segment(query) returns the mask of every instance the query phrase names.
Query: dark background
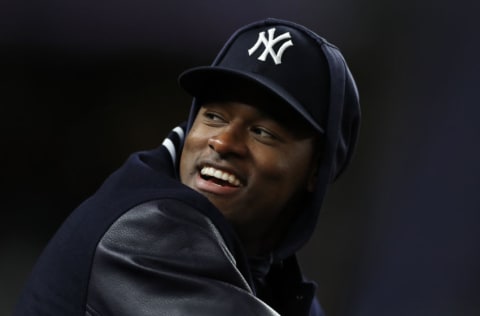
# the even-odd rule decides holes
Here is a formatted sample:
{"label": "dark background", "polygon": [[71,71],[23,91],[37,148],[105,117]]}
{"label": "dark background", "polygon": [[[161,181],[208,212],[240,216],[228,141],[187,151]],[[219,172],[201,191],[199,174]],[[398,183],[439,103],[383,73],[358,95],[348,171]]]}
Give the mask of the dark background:
{"label": "dark background", "polygon": [[316,233],[300,256],[306,273],[319,283],[319,297],[329,316],[398,315],[407,316],[480,315],[480,171],[478,78],[480,73],[479,6],[479,1],[384,1],[380,0],[220,1],[149,1],[3,0],[0,4],[0,140],[1,156],[0,315],[9,315],[22,284],[42,248],[71,210],[96,189],[107,175],[120,166],[130,152],[156,147],[170,129],[186,117],[190,99],[176,84],[177,74],[189,67],[209,63],[231,33],[244,24],[266,17],[275,17],[293,20],[311,28],[341,48],[358,83],[363,109],[363,121],[358,151],[349,170],[332,189],[323,209]]}

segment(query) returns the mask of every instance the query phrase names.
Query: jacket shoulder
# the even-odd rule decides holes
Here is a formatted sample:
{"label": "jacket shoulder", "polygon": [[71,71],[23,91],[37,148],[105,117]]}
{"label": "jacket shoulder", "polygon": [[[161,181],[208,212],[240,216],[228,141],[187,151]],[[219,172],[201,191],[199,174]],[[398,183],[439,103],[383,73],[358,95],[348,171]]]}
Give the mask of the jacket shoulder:
{"label": "jacket shoulder", "polygon": [[162,310],[165,314],[180,315],[190,314],[207,315],[228,313],[232,315],[276,315],[272,309],[256,298],[244,276],[237,267],[235,255],[230,251],[218,229],[208,217],[183,201],[172,199],[161,199],[140,204],[131,209],[116,220],[101,239],[95,252],[89,284],[87,300],[88,310],[94,311],[100,315],[108,314],[123,315],[149,315]]}

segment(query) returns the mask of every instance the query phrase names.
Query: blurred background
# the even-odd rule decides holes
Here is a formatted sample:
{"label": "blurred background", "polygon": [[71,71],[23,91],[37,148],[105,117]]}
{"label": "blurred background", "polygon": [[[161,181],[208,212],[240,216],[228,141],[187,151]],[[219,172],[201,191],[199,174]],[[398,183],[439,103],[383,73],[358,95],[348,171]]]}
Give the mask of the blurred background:
{"label": "blurred background", "polygon": [[480,1],[445,1],[316,0],[196,1],[74,1],[46,0],[34,2],[2,0],[0,7],[0,144],[1,151],[0,315],[9,315],[23,283],[41,250],[68,214],[84,199],[95,191],[107,175],[119,167],[131,152],[158,146],[168,131],[187,116],[190,99],[177,85],[176,76],[187,67],[209,64],[230,34],[242,25],[266,17],[289,19],[309,27],[338,46],[344,54],[359,86],[363,111],[362,131],[357,153],[350,168],[331,190],[320,217],[317,232],[301,254],[301,262],[307,275],[318,283],[318,296],[328,316],[417,315],[480,315],[480,152],[479,53]]}

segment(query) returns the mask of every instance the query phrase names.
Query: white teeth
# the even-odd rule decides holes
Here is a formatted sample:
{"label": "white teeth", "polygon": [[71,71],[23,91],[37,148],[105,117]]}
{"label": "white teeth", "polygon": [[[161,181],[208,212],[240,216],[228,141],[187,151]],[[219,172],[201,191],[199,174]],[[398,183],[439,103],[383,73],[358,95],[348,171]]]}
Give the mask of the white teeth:
{"label": "white teeth", "polygon": [[203,175],[214,177],[220,180],[226,181],[231,184],[235,186],[240,186],[240,182],[236,177],[235,175],[216,169],[212,167],[203,167],[200,172]]}
{"label": "white teeth", "polygon": [[223,173],[221,171],[217,170],[213,173],[215,174],[213,175],[215,178],[222,179],[222,175]]}

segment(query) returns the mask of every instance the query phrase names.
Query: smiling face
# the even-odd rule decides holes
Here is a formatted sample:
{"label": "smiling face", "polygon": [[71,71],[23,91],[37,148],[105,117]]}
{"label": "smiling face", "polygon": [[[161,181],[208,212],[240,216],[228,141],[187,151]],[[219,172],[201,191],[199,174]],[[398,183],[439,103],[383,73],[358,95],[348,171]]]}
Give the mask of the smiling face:
{"label": "smiling face", "polygon": [[222,213],[234,227],[247,250],[251,254],[259,254],[272,248],[284,232],[295,211],[300,211],[300,201],[306,192],[313,190],[315,179],[315,134],[302,119],[296,118],[289,110],[277,111],[274,119],[262,110],[263,104],[255,105],[231,101],[203,102],[185,142],[180,163],[180,178],[183,183],[207,197]]}

